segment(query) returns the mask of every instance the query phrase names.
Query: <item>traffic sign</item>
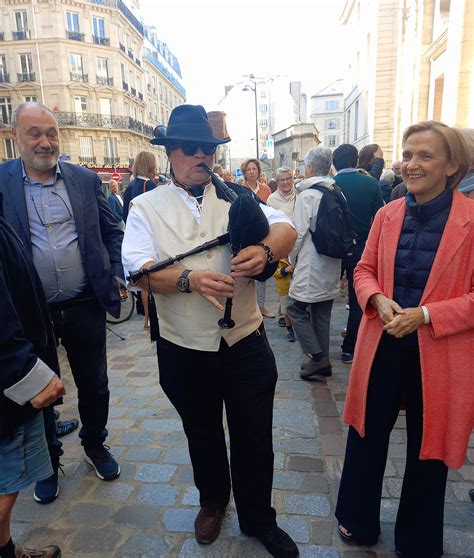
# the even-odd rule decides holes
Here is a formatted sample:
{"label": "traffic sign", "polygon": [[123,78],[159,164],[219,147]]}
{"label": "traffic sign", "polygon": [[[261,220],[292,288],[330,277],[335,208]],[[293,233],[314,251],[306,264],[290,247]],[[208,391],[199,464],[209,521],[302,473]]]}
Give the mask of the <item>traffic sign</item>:
{"label": "traffic sign", "polygon": [[111,174],[111,179],[118,182],[119,181],[121,180],[121,175],[119,173],[115,172]]}
{"label": "traffic sign", "polygon": [[236,177],[238,178],[243,176],[242,170],[240,168],[236,168],[235,173]]}

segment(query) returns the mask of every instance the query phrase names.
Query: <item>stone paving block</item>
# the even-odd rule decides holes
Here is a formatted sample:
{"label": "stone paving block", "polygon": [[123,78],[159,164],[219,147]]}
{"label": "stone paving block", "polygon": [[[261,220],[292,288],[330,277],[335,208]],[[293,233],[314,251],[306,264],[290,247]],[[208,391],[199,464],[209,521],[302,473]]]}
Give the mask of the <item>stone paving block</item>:
{"label": "stone paving block", "polygon": [[232,539],[230,549],[227,555],[230,558],[268,558],[269,555],[264,546],[255,538],[250,538],[243,536],[238,536]]}
{"label": "stone paving block", "polygon": [[178,555],[178,558],[221,558],[227,555],[230,549],[230,541],[226,540],[218,539],[211,545],[199,545],[195,539],[189,539],[184,542]]}
{"label": "stone paving block", "polygon": [[[318,383],[311,386],[311,394],[315,400],[332,400],[332,394],[330,389],[327,385]],[[345,396],[345,391],[344,394]]]}
{"label": "stone paving block", "polygon": [[390,495],[391,496],[395,498],[399,499],[401,494],[403,479],[399,478],[388,478],[385,480],[385,484],[387,488]]}
{"label": "stone paving block", "polygon": [[311,495],[306,495],[284,494],[284,503],[283,508],[285,513],[325,517],[329,516],[331,512],[331,506],[328,497]]}
{"label": "stone paving block", "polygon": [[273,423],[277,425],[287,425],[310,424],[315,424],[315,418],[314,413],[310,412],[311,413],[298,412],[294,410],[275,410],[273,416]]}
{"label": "stone paving block", "polygon": [[474,506],[466,506],[462,504],[452,505],[454,504],[445,504],[444,519],[444,525],[451,525],[457,527],[465,527],[473,529],[474,527]]}
{"label": "stone paving block", "polygon": [[137,500],[144,503],[152,505],[172,505],[176,503],[177,497],[180,491],[179,487],[168,484],[157,483],[159,484],[146,484],[141,487],[137,496]]}
{"label": "stone paving block", "polygon": [[197,514],[195,509],[174,508],[165,510],[163,517],[163,522],[165,529],[175,532],[185,532],[194,533],[194,521]]}
{"label": "stone paving block", "polygon": [[134,479],[146,482],[166,482],[170,480],[176,470],[176,466],[157,464],[143,464],[145,465],[140,465]]}
{"label": "stone paving block", "polygon": [[194,483],[194,478],[193,474],[192,467],[178,467],[177,472],[174,477],[179,483],[183,483],[184,484],[189,485]]}
{"label": "stone paving block", "polygon": [[[377,552],[372,550],[355,549],[353,550],[345,550],[342,554],[342,558],[381,558],[381,554]],[[390,555],[386,554],[387,558],[391,558],[395,555],[391,553]]]}
{"label": "stone paving block", "polygon": [[[113,528],[107,526],[99,529],[85,528],[78,529],[75,533],[70,544],[71,551],[81,555],[89,553],[98,553],[104,556],[113,556],[116,548],[121,538],[120,532]],[[64,556],[68,556],[65,552]]]}
{"label": "stone paving block", "polygon": [[343,456],[336,456],[332,457],[328,455],[325,460],[327,469],[328,478],[331,480],[340,480],[342,472],[343,462]]}
{"label": "stone paving block", "polygon": [[114,406],[109,409],[109,415],[107,415],[111,418],[117,418],[122,417],[127,413],[128,409],[129,408],[125,407]]}
{"label": "stone paving block", "polygon": [[275,399],[275,408],[284,410],[302,412],[300,413],[305,413],[314,417],[313,410],[313,404],[309,401],[296,401],[289,399]]}
{"label": "stone paving block", "polygon": [[125,398],[120,401],[121,406],[122,405],[133,407],[154,407],[157,412],[159,409],[158,405],[156,405],[156,400],[154,396],[134,396],[132,397]]}
{"label": "stone paving block", "polygon": [[311,522],[311,542],[321,545],[328,546],[332,546],[333,533],[335,522],[331,520],[327,520],[313,519]]}
{"label": "stone paving block", "polygon": [[131,410],[129,414],[129,416],[137,418],[151,417],[157,415],[159,411],[160,410],[155,407],[145,407],[141,408],[136,408]]}
{"label": "stone paving block", "polygon": [[303,481],[303,477],[300,473],[292,472],[275,471],[273,478],[273,488],[278,489],[299,490],[301,486]]}
{"label": "stone paving block", "polygon": [[472,483],[467,483],[460,482],[456,483],[451,483],[451,487],[457,499],[463,502],[470,502],[471,500],[469,494],[469,490],[473,488]]}
{"label": "stone paving block", "polygon": [[64,515],[66,509],[67,501],[59,499],[51,503],[46,506],[38,504],[34,501],[30,491],[27,497],[18,499],[13,509],[12,516],[13,521],[38,522],[45,522],[49,524],[58,520]]}
{"label": "stone paving block", "polygon": [[136,431],[126,432],[122,433],[121,438],[121,444],[126,446],[135,445],[144,445],[148,446],[154,442],[156,438],[156,434],[152,432]]}
{"label": "stone paving block", "polygon": [[120,465],[121,470],[120,479],[122,481],[128,481],[134,479],[136,474],[137,467],[134,463],[128,462],[122,462],[121,460]]}
{"label": "stone paving block", "polygon": [[342,434],[342,427],[341,422],[339,417],[322,417],[322,416],[318,418],[318,429],[321,434]]}
{"label": "stone paving block", "polygon": [[315,455],[320,456],[321,450],[319,443],[316,439],[293,438],[291,439],[278,439],[274,440],[274,449],[278,451],[295,453],[304,454]]}
{"label": "stone paving block", "polygon": [[395,522],[398,509],[399,502],[394,500],[382,499],[381,504],[380,519],[382,522],[393,523]]}
{"label": "stone paving block", "polygon": [[328,481],[325,475],[321,474],[305,474],[303,482],[300,488],[300,492],[317,493],[321,493],[326,494],[329,492],[329,488]]}
{"label": "stone paving block", "polygon": [[110,506],[104,504],[94,503],[86,503],[80,502],[71,506],[65,517],[67,524],[72,525],[82,525],[95,526],[97,527],[103,525],[110,518],[114,511]]}
{"label": "stone paving block", "polygon": [[465,465],[459,471],[459,472],[461,476],[464,480],[474,481],[474,466],[470,465],[471,466]]}
{"label": "stone paving block", "polygon": [[39,527],[29,529],[25,538],[25,539],[18,537],[13,531],[12,536],[12,540],[19,545],[23,545],[28,548],[41,548],[53,544],[57,544],[61,549],[63,553],[63,557],[65,555],[64,550],[67,545],[67,541],[74,532],[74,528],[57,528],[46,526],[41,526]]}
{"label": "stone paving block", "polygon": [[169,552],[171,548],[170,544],[166,541],[165,537],[158,533],[141,532],[141,533],[132,535],[128,537],[123,546],[116,551],[115,555],[126,558],[134,558],[138,557],[143,558],[164,558],[170,556]]}
{"label": "stone paving block", "polygon": [[183,427],[181,421],[177,419],[146,419],[141,422],[140,427],[145,430],[155,431],[162,432],[178,432],[182,431]]}
{"label": "stone paving block", "polygon": [[342,435],[334,434],[320,434],[319,438],[322,449],[323,454],[329,456],[343,456],[345,453],[345,443]]}
{"label": "stone paving block", "polygon": [[292,537],[295,542],[300,543],[310,543],[310,525],[309,521],[302,519],[298,519],[281,515],[278,515],[278,525],[284,530]]}
{"label": "stone paving block", "polygon": [[124,457],[124,459],[131,461],[156,461],[161,453],[161,449],[156,447],[137,447],[128,449]]}
{"label": "stone paving block", "polygon": [[165,463],[186,465],[191,463],[189,453],[188,446],[185,447],[173,448],[166,451],[165,456],[164,454],[163,460]]}
{"label": "stone paving block", "polygon": [[107,424],[107,428],[111,430],[127,430],[133,428],[135,425],[135,421],[131,419],[109,419]]}
{"label": "stone paving block", "polygon": [[142,504],[137,504],[135,505],[125,505],[119,508],[117,512],[112,517],[113,523],[124,525],[130,525],[138,529],[147,529],[156,527],[160,510],[150,506],[145,506]]}
{"label": "stone paving block", "polygon": [[472,528],[467,531],[448,526],[444,530],[444,550],[448,553],[450,553],[460,557],[467,557],[471,558],[474,554],[472,549],[474,549],[474,532]]}
{"label": "stone paving block", "polygon": [[314,545],[304,545],[299,546],[300,554],[300,558],[341,558],[341,554],[336,550],[332,548],[324,546]]}
{"label": "stone paving block", "polygon": [[275,451],[274,454],[274,469],[284,469],[285,458],[285,454],[283,452],[279,452]]}
{"label": "stone paving block", "polygon": [[65,501],[75,501],[88,495],[95,486],[95,479],[81,479],[75,478],[72,474],[68,474],[67,478],[60,477],[59,480],[61,499],[65,498]]}
{"label": "stone paving block", "polygon": [[301,471],[316,472],[323,472],[324,468],[324,463],[322,459],[303,455],[289,455],[287,459],[288,459],[288,468],[291,470]]}
{"label": "stone paving block", "polygon": [[313,403],[315,410],[316,414],[320,417],[339,417],[340,414],[334,401],[317,400]]}
{"label": "stone paving block", "polygon": [[[94,493],[98,500],[112,500],[120,502],[125,502],[130,496],[134,490],[134,487],[131,485],[117,480],[113,482],[104,482],[95,487]],[[64,492],[61,492],[62,497]]]}
{"label": "stone paving block", "polygon": [[200,502],[199,493],[198,489],[193,486],[194,487],[191,487],[187,488],[182,500],[183,505],[194,506],[200,506]]}
{"label": "stone paving block", "polygon": [[300,437],[311,438],[316,438],[317,434],[317,430],[315,425],[311,424],[289,425],[273,426],[273,438],[278,437],[282,438],[287,437],[302,438]]}

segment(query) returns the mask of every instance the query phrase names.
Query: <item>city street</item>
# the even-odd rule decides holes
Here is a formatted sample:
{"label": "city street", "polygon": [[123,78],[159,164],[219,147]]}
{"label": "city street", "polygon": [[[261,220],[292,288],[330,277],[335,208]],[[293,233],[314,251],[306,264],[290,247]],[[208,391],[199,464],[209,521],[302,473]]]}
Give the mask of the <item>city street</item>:
{"label": "city street", "polygon": [[[179,557],[269,557],[261,544],[240,532],[233,502],[228,508],[220,537],[210,546],[199,546],[194,539],[193,523],[199,508],[184,434],[178,417],[159,386],[154,343],[150,342],[141,317],[136,315],[129,322],[112,328],[127,339],[123,341],[112,332],[107,333],[111,398],[108,442],[123,471],[117,481],[101,482],[85,462],[76,432],[63,439],[65,452],[63,459],[65,476],[60,475],[61,494],[54,503],[42,507],[33,501],[32,488],[21,495],[13,513],[13,540],[32,546],[54,543],[60,545],[66,558],[78,556]],[[287,343],[285,329],[278,327],[276,319],[265,319],[268,336],[276,356],[279,370],[274,416],[274,448],[275,452],[274,503],[281,525],[297,541],[302,558],[393,558],[393,530],[403,473],[406,435],[403,415],[398,419],[392,438],[384,485],[381,515],[383,524],[381,542],[370,549],[344,545],[337,535],[334,510],[345,445],[345,430],[340,420],[350,367],[340,363],[340,332],[346,321],[345,301],[341,296],[333,311],[331,345],[334,373],[328,381],[308,382],[301,380],[298,373],[302,356],[299,343]],[[467,463],[460,471],[450,471],[446,498],[445,521],[445,558],[474,557],[474,504],[470,503],[469,490],[474,487],[474,439],[471,440]],[[61,349],[62,369],[68,392],[61,413],[62,419],[78,416],[75,388]],[[268,281],[267,306],[276,311],[277,303],[273,281]]]}

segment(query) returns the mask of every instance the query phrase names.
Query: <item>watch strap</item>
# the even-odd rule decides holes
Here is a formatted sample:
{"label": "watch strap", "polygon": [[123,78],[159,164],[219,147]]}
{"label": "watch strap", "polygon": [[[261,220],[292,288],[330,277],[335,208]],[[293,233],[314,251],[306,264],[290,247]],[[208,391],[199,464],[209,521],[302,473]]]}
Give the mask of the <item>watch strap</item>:
{"label": "watch strap", "polygon": [[267,262],[267,263],[271,263],[274,258],[274,255],[272,251],[268,245],[264,243],[257,243],[257,247],[258,246],[262,247],[266,254]]}

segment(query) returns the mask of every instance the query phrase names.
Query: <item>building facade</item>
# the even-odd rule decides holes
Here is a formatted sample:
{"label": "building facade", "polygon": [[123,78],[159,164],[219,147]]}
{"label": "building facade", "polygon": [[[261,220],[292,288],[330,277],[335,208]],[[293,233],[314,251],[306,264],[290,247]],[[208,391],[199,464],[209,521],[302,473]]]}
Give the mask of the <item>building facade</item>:
{"label": "building facade", "polygon": [[274,164],[276,169],[282,166],[285,166],[293,169],[295,176],[304,175],[304,158],[310,149],[316,147],[321,143],[318,137],[318,131],[316,127],[313,123],[297,123],[287,128],[279,131],[273,135],[274,142],[275,156]]}
{"label": "building facade", "polygon": [[311,121],[319,131],[319,137],[322,147],[326,147],[332,150],[344,142],[344,137],[343,133],[344,125],[344,98],[343,79],[335,81],[315,94],[311,96],[311,113],[310,117]]}
{"label": "building facade", "polygon": [[138,3],[127,4],[124,0],[0,0],[0,136],[0,158],[4,160],[16,157],[15,147],[11,138],[11,110],[22,101],[41,101],[55,113],[61,132],[61,153],[73,162],[93,167],[125,168],[130,166],[136,153],[145,149],[154,152],[157,157],[159,171],[163,172],[166,167],[164,151],[149,144],[155,124],[166,122],[173,107],[184,102],[185,94],[178,62],[165,45],[159,41],[155,28],[145,27],[136,13]]}
{"label": "building facade", "polygon": [[422,120],[433,119],[459,127],[474,127],[474,1],[465,0],[347,0],[340,20],[345,28],[345,43],[352,45],[344,96],[344,141],[360,148],[369,143],[376,143],[381,146],[388,162],[400,158],[403,130],[411,124]]}

